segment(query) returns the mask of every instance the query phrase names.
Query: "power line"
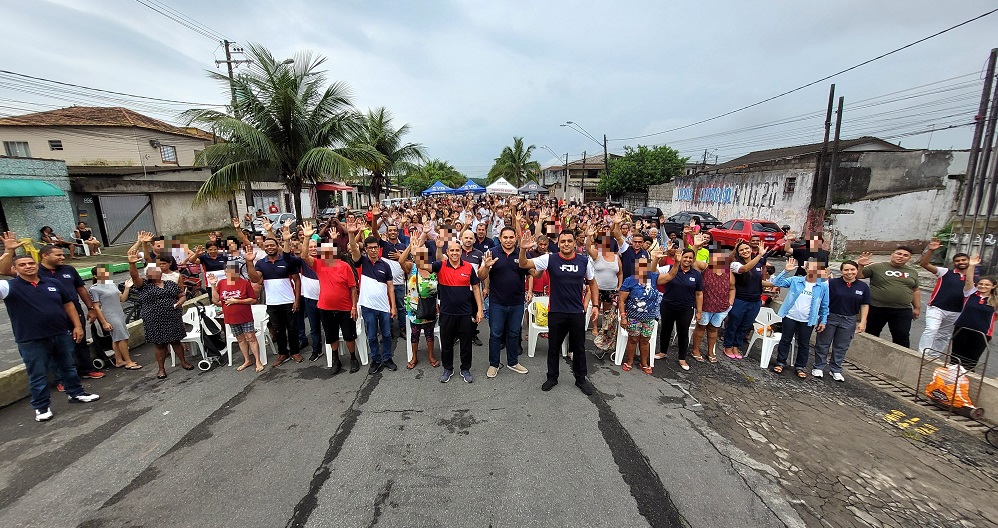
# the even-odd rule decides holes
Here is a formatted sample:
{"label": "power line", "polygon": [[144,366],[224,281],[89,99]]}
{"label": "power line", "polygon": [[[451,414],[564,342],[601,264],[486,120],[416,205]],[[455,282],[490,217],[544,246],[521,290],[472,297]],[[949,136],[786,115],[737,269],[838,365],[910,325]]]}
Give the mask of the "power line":
{"label": "power line", "polygon": [[182,13],[178,10],[169,6],[165,2],[158,0],[146,0],[151,3],[159,6],[175,15],[184,19],[190,23],[203,29],[207,32],[213,34],[216,38],[216,40],[222,40],[229,39],[225,35],[202,23],[189,16]]}
{"label": "power line", "polygon": [[139,95],[96,88],[42,78],[0,69],[0,74],[47,83],[68,87],[121,96],[173,104],[202,106],[219,107],[224,107],[225,105],[167,99]]}
{"label": "power line", "polygon": [[774,100],[817,84],[896,53],[985,17],[998,12],[998,8],[992,10],[928,36],[905,45],[832,74],[760,101],[715,116],[682,126],[659,132],[623,138],[616,138],[609,141],[624,141],[649,137],[668,133],[688,128],[734,114]]}
{"label": "power line", "polygon": [[[165,17],[203,36],[213,41],[225,40],[224,36],[219,35],[212,31],[204,25],[197,23],[188,17],[181,15],[175,15],[163,9],[171,9],[165,6],[161,7],[152,5],[143,0],[135,0],[136,2]],[[188,19],[194,22],[189,22],[184,19]]]}

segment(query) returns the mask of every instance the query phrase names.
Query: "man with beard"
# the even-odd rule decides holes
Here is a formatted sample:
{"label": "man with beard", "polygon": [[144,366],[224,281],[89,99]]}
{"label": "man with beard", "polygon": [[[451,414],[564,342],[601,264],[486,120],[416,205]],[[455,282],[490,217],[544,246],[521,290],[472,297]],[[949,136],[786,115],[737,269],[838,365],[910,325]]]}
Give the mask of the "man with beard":
{"label": "man with beard", "polygon": [[275,238],[267,238],[262,244],[267,256],[264,260],[257,261],[249,269],[250,281],[263,284],[268,314],[273,327],[279,354],[272,367],[278,367],[292,356],[299,364],[303,359],[295,345],[293,352],[289,348],[289,338],[297,343],[298,331],[296,318],[294,314],[299,308],[300,285],[300,259],[292,255],[282,252]]}
{"label": "man with beard", "polygon": [[864,253],[856,261],[859,266],[860,277],[870,279],[871,301],[868,322],[867,333],[879,337],[885,325],[889,327],[893,343],[910,349],[910,333],[911,321],[918,318],[920,311],[920,294],[917,271],[907,265],[912,253],[911,248],[901,245],[892,252],[889,262],[871,264],[871,253]]}
{"label": "man with beard", "polygon": [[490,249],[485,253],[478,275],[480,279],[487,279],[492,289],[489,320],[490,328],[489,367],[486,377],[491,378],[497,377],[500,367],[500,348],[502,337],[505,336],[507,363],[508,368],[518,373],[527,374],[527,369],[518,362],[519,344],[524,309],[525,291],[525,280],[528,272],[519,266],[516,244],[516,230],[511,227],[503,227],[500,236],[500,248]]}
{"label": "man with beard", "polygon": [[933,238],[929,243],[926,251],[920,261],[920,266],[938,278],[927,306],[924,330],[918,345],[918,351],[929,350],[927,356],[934,358],[939,357],[945,350],[949,340],[953,334],[954,323],[962,311],[965,299],[964,294],[965,272],[969,266],[970,259],[967,253],[958,253],[953,256],[953,269],[937,267],[930,263],[934,251],[942,247],[939,238]]}

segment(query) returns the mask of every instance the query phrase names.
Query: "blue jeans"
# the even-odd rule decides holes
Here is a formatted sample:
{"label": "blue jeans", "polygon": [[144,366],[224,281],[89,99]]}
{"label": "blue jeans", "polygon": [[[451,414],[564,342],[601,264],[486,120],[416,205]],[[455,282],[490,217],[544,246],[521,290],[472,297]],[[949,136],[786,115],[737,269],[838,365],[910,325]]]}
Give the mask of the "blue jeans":
{"label": "blue jeans", "polygon": [[316,300],[304,297],[301,297],[301,303],[299,309],[299,326],[298,330],[299,334],[299,342],[303,344],[306,340],[306,334],[304,320],[307,316],[309,330],[308,334],[311,342],[311,349],[313,354],[320,354],[322,350],[321,322]]}
{"label": "blue jeans", "polygon": [[75,344],[70,335],[67,333],[56,336],[17,343],[19,352],[26,367],[31,397],[31,404],[34,409],[41,410],[48,408],[51,402],[47,370],[50,364],[56,372],[69,396],[77,396],[85,393],[76,369],[73,356]]}
{"label": "blue jeans", "polygon": [[[385,362],[392,359],[391,319],[390,313],[372,309],[367,307],[360,307],[362,315],[364,320],[370,353],[370,362],[375,363]],[[379,347],[379,335],[382,339]]]}
{"label": "blue jeans", "polygon": [[761,301],[750,302],[736,298],[728,314],[724,337],[724,348],[740,347],[744,340],[746,334],[753,324],[761,308]]}
{"label": "blue jeans", "polygon": [[396,320],[399,331],[399,335],[404,335],[406,331],[405,325],[407,320],[405,307],[404,304],[404,298],[406,294],[406,289],[405,285],[394,285],[394,290],[396,313]]}
{"label": "blue jeans", "polygon": [[500,344],[503,333],[506,337],[506,345],[507,363],[510,367],[518,364],[518,357],[524,307],[523,303],[512,306],[506,306],[498,304],[491,304],[489,317],[490,331],[489,356],[490,367],[499,367],[501,351]]}
{"label": "blue jeans", "polygon": [[794,365],[795,370],[806,370],[809,357],[809,343],[812,332],[815,327],[809,325],[805,322],[797,321],[788,317],[784,317],[782,321],[782,336],[778,348],[777,365],[783,367],[787,366],[792,341],[796,340],[797,350]]}

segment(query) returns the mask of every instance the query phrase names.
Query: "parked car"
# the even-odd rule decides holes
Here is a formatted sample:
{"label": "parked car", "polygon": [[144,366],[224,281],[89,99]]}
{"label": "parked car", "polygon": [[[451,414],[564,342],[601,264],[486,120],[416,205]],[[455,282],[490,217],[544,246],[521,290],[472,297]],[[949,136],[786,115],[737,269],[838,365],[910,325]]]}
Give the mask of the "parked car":
{"label": "parked car", "polygon": [[706,212],[696,211],[681,211],[669,217],[659,227],[660,231],[670,232],[674,232],[678,235],[682,233],[684,226],[689,225],[691,219],[696,218],[702,230],[707,231],[721,225],[721,221],[711,214]]}
{"label": "parked car", "polygon": [[722,247],[733,247],[739,239],[748,241],[753,234],[760,236],[764,245],[767,249],[782,248],[784,244],[784,233],[780,226],[774,222],[768,220],[739,218],[730,220],[715,228],[710,229],[709,231],[715,242]]}
{"label": "parked car", "polygon": [[342,219],[345,215],[347,209],[343,206],[335,206],[333,207],[327,207],[322,209],[317,216],[317,222],[324,222],[334,217]]}
{"label": "parked car", "polygon": [[651,222],[654,226],[659,226],[660,219],[663,214],[662,209],[655,207],[640,207],[635,209],[631,215],[633,220],[643,220],[647,222]]}
{"label": "parked car", "polygon": [[[292,220],[292,227],[297,226],[297,220],[293,213],[272,213],[270,214],[265,214],[263,217],[269,220],[273,225],[276,232],[289,220]],[[253,220],[254,231],[259,232],[263,232],[263,227],[262,218],[257,218]]]}

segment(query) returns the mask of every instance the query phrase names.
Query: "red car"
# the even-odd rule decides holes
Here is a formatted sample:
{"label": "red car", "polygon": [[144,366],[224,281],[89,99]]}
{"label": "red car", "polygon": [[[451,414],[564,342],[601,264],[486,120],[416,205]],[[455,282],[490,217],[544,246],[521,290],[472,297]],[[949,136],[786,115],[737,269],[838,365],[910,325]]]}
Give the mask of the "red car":
{"label": "red car", "polygon": [[709,230],[714,241],[721,246],[734,247],[739,239],[747,242],[753,234],[761,237],[764,246],[768,249],[779,248],[784,245],[784,232],[778,224],[768,220],[739,218],[730,220],[715,228]]}

